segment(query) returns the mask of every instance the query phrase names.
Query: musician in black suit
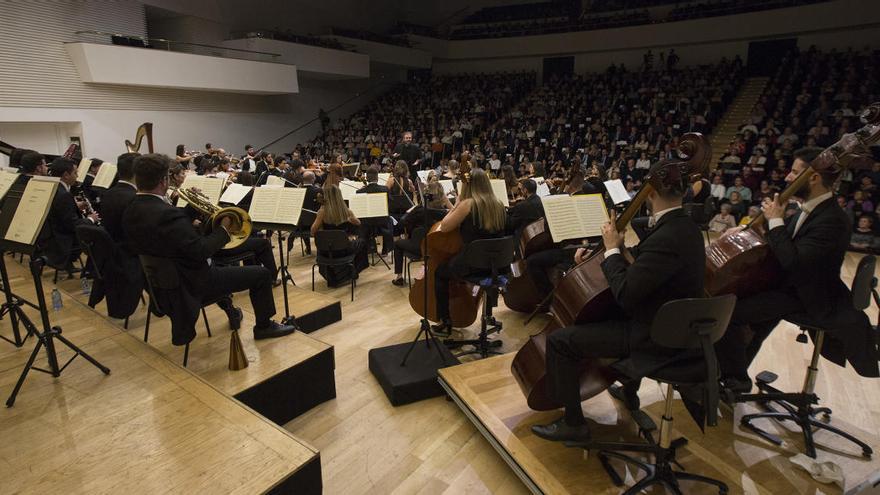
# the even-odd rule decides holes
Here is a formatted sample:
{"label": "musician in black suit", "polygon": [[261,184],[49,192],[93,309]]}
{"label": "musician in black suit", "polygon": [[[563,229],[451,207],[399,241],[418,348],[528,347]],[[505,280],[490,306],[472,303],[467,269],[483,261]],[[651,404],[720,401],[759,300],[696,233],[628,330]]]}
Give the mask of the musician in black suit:
{"label": "musician in black suit", "polygon": [[[378,231],[382,236],[383,241],[382,256],[392,251],[394,242],[393,229],[390,216],[386,217],[368,218],[361,219],[361,237],[368,241],[373,231]],[[375,166],[371,166],[366,170],[365,175],[367,184],[356,191],[357,194],[378,193],[390,193],[386,186],[378,184],[378,170]]]}
{"label": "musician in black suit", "polygon": [[137,190],[134,180],[134,159],[141,155],[137,153],[124,153],[117,158],[117,182],[102,194],[102,224],[116,243],[121,245],[124,241],[123,215],[126,208],[135,198]]}
{"label": "musician in black suit", "polygon": [[90,202],[96,211],[100,212],[100,205],[101,197],[92,186],[94,180],[101,166],[104,162],[100,159],[94,158],[90,160],[89,166],[89,170],[80,187],[83,194]]}
{"label": "musician in black suit", "polygon": [[[648,199],[654,214],[655,226],[650,235],[630,251],[634,260],[630,265],[624,257],[624,232],[618,233],[612,221],[603,226],[603,239],[606,249],[601,266],[615,300],[623,313],[623,318],[563,328],[551,334],[547,343],[547,358],[548,386],[550,395],[565,407],[565,415],[552,423],[531,427],[534,433],[543,438],[556,441],[580,441],[589,439],[590,433],[582,412],[580,394],[580,364],[586,358],[625,358],[634,350],[649,350],[653,353],[674,355],[675,351],[661,347],[650,340],[650,328],[655,314],[662,305],[670,300],[702,296],[705,265],[704,246],[700,230],[681,208],[682,200],[687,184],[686,165],[676,160],[662,160],[651,167],[653,191]],[[575,261],[583,261],[587,251],[578,250]]]}
{"label": "musician in black suit", "polygon": [[[306,192],[299,221],[297,226],[300,231],[302,241],[305,246],[305,251],[307,255],[311,255],[311,238],[310,229],[315,219],[315,216],[320,207],[319,198],[322,194],[322,188],[315,184],[316,177],[312,171],[304,171],[301,176],[302,187],[306,188]],[[294,237],[290,236],[288,239],[288,252],[292,249]]]}
{"label": "musician in black suit", "polygon": [[522,188],[526,198],[510,208],[508,215],[508,229],[515,233],[515,239],[519,240],[519,235],[522,229],[527,225],[539,219],[544,217],[544,211],[541,199],[536,193],[537,189],[537,184],[533,179],[528,179],[522,182]]}
{"label": "musician in black suit", "polygon": [[257,159],[255,155],[255,148],[249,144],[245,146],[246,156],[241,160],[240,165],[241,171],[254,173],[256,166]]}
{"label": "musician in black suit", "polygon": [[42,236],[41,247],[49,265],[57,268],[72,271],[72,262],[80,256],[80,251],[75,232],[75,227],[83,223],[94,224],[100,220],[100,216],[94,212],[87,216],[81,215],[81,207],[76,201],[70,191],[71,187],[76,183],[78,165],[71,160],[62,157],[54,159],[49,168],[50,175],[60,179],[60,183],[55,195],[47,218],[48,230],[44,229]]}
{"label": "musician in black suit", "polygon": [[416,171],[421,169],[420,163],[422,155],[420,147],[412,142],[413,137],[412,132],[408,131],[402,135],[402,142],[398,143],[395,148],[392,156],[395,160],[399,159],[405,161],[409,169],[410,177],[416,177]]}
{"label": "musician in black suit", "polygon": [[227,217],[222,220],[221,226],[207,235],[201,235],[193,228],[190,218],[179,208],[169,205],[166,197],[168,169],[174,162],[165,155],[149,154],[138,157],[135,161],[135,180],[138,186],[138,195],[127,208],[123,217],[125,236],[138,253],[172,259],[180,275],[181,289],[172,294],[157,294],[163,306],[170,308],[174,345],[187,344],[195,335],[195,324],[203,301],[211,300],[230,293],[248,290],[256,319],[254,330],[255,339],[278,337],[289,334],[295,330],[293,326],[280,324],[271,320],[276,311],[272,289],[272,273],[263,266],[238,266],[222,267],[210,266],[209,259],[231,239],[228,230],[231,220]]}
{"label": "musician in black suit", "polygon": [[[724,386],[736,392],[749,392],[752,384],[747,370],[765,340],[782,319],[793,316],[799,321],[808,320],[828,330],[822,356],[840,365],[849,361],[860,375],[878,377],[878,366],[870,327],[866,316],[852,307],[850,292],[839,277],[850,237],[852,227],[845,212],[838,206],[831,190],[840,171],[825,170],[816,174],[794,195],[804,201],[801,212],[784,220],[784,206],[775,198],[765,198],[761,208],[769,225],[767,239],[772,253],[778,260],[783,270],[781,283],[777,288],[738,300],[727,332],[716,345]],[[821,152],[822,148],[803,148],[794,153],[795,160],[786,181],[792,183]]]}

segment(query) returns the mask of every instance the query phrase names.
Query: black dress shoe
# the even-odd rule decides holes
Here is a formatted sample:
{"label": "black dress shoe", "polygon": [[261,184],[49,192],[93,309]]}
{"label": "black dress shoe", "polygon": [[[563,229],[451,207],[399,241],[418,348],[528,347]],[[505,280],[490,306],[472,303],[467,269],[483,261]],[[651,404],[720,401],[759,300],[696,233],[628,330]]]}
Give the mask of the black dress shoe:
{"label": "black dress shoe", "polygon": [[229,323],[232,330],[237,330],[240,328],[243,318],[243,314],[241,308],[234,307],[227,311]]}
{"label": "black dress shoe", "polygon": [[406,282],[404,278],[396,278],[392,280],[392,284],[396,286],[401,287],[406,285]]}
{"label": "black dress shoe", "polygon": [[272,321],[270,321],[269,325],[263,328],[253,327],[254,339],[257,340],[280,337],[294,333],[296,329],[293,325],[285,325]]}
{"label": "black dress shoe", "polygon": [[590,440],[591,436],[589,426],[586,424],[575,426],[568,425],[565,421],[564,416],[553,422],[545,425],[534,425],[530,428],[534,434],[544,439],[552,441],[586,442]]}
{"label": "black dress shoe", "polygon": [[721,388],[729,391],[735,394],[747,394],[751,392],[752,388],[752,380],[747,379],[728,377],[726,378],[722,378],[721,383]]}
{"label": "black dress shoe", "polygon": [[444,321],[440,323],[435,325],[430,326],[432,333],[433,333],[439,336],[447,337],[451,335],[452,331],[452,325],[450,321]]}
{"label": "black dress shoe", "polygon": [[623,386],[614,384],[608,390],[611,397],[623,403],[629,411],[637,411],[640,407],[640,400],[637,394],[637,388],[634,386]]}

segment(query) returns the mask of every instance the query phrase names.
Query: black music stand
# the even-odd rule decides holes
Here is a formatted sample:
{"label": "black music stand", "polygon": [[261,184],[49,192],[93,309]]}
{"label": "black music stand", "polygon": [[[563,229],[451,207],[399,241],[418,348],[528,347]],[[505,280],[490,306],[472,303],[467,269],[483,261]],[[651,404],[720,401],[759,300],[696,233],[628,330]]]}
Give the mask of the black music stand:
{"label": "black music stand", "polygon": [[273,223],[253,222],[253,230],[265,230],[277,232],[278,237],[279,265],[279,273],[281,276],[281,282],[283,294],[285,315],[282,319],[282,323],[286,325],[291,325],[299,329],[295,315],[291,315],[289,305],[289,301],[287,285],[288,280],[296,285],[294,280],[288,269],[285,259],[285,244],[282,232],[292,233],[298,229],[297,225],[291,224],[281,224]]}
{"label": "black music stand", "polygon": [[[449,365],[447,356],[441,349],[442,344],[433,332],[427,316],[423,316],[420,321],[420,329],[417,335],[410,345],[401,362],[400,366],[404,367],[410,355],[424,333],[426,347],[430,348],[433,343],[438,354],[444,364]],[[417,186],[423,208],[424,222],[427,230],[429,231],[431,226],[430,223],[429,209],[427,207],[427,201],[432,199],[430,194],[427,194],[422,186],[426,186],[416,174]],[[429,236],[426,234],[424,240],[424,250],[423,263],[425,267],[425,275],[427,278],[427,268],[429,260],[428,249]],[[426,282],[423,294],[423,306],[427,314],[428,300],[428,288]]]}
{"label": "black music stand", "polygon": [[[31,257],[30,269],[34,282],[38,303],[36,307],[40,312],[42,327],[42,331],[31,323],[27,330],[36,337],[37,342],[10,396],[6,402],[6,407],[12,407],[21,388],[28,374],[31,369],[52,375],[57,378],[76,357],[81,356],[91,363],[105,374],[109,374],[110,370],[82,350],[62,335],[61,326],[51,326],[42,283],[42,271],[46,264],[46,260],[38,254],[35,245],[6,240],[5,237],[23,194],[23,187],[14,187],[7,195],[0,213],[0,253],[8,252],[26,254]],[[63,365],[59,366],[55,345],[55,338],[73,351],[74,355]],[[44,369],[34,366],[34,362],[42,347],[45,347],[50,369]],[[0,262],[4,284],[4,290],[10,295],[7,275],[4,262]],[[23,314],[19,305],[13,312]]]}
{"label": "black music stand", "polygon": [[[22,306],[26,305],[38,310],[40,309],[37,305],[17,295],[12,292],[7,270],[5,263],[5,252],[0,251],[0,281],[2,281],[2,289],[5,300],[0,306],[0,321],[5,315],[9,315],[13,333],[13,340],[0,334],[0,339],[4,340],[18,347],[22,347],[29,337],[35,334],[36,328],[34,324],[24,312]],[[25,326],[27,332],[22,338],[19,328],[19,322]]]}

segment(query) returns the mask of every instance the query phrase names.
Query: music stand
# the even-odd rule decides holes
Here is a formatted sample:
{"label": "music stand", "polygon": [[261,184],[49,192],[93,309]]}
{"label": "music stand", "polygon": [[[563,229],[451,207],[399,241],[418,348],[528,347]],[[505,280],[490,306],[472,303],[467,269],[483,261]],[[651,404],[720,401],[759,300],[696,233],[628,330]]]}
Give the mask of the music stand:
{"label": "music stand", "polygon": [[[22,347],[29,337],[34,335],[36,328],[32,321],[23,311],[22,306],[27,305],[35,309],[40,310],[38,306],[12,292],[7,270],[5,263],[5,252],[0,251],[0,279],[5,300],[0,306],[0,320],[7,314],[9,315],[13,333],[13,339],[12,340],[0,334],[0,338],[18,347]],[[22,339],[19,327],[19,321],[23,324],[28,331]]]}
{"label": "music stand", "polygon": [[[430,322],[427,317],[428,299],[428,286],[426,281],[423,293],[423,305],[426,314],[420,319],[420,329],[417,335],[410,345],[401,362],[400,366],[404,367],[410,355],[424,333],[426,347],[430,348],[432,343],[444,364],[449,364],[446,355],[440,350],[441,343],[431,329]],[[424,184],[416,173],[417,187],[423,208],[423,213],[426,230],[430,231],[430,223],[429,211],[426,201],[431,199],[431,195],[422,190]],[[429,236],[427,232],[423,241],[424,245],[423,263],[425,267],[425,277],[427,277],[427,269],[429,260],[428,249]]]}
{"label": "music stand", "polygon": [[[30,271],[33,278],[37,297],[37,308],[40,312],[42,327],[42,331],[31,323],[32,328],[28,327],[29,333],[36,337],[37,342],[11,394],[6,402],[6,407],[12,407],[21,388],[28,374],[31,369],[52,375],[57,378],[76,357],[81,356],[107,375],[111,371],[63,336],[61,326],[51,326],[41,276],[47,261],[37,253],[35,245],[6,240],[5,237],[24,192],[23,187],[13,187],[6,196],[0,216],[0,253],[8,252],[26,254],[31,257]],[[74,355],[63,365],[59,366],[54,340],[56,339],[73,351]],[[48,370],[34,366],[34,362],[42,347],[45,347],[50,369]],[[5,267],[5,262],[0,262],[1,272],[4,279],[4,290],[9,291],[8,278]],[[19,313],[24,314],[18,306],[11,314]]]}
{"label": "music stand", "polygon": [[288,269],[287,264],[284,257],[285,253],[283,232],[293,233],[298,228],[297,225],[259,222],[253,222],[253,231],[265,230],[277,232],[278,237],[279,265],[279,273],[281,276],[281,282],[283,294],[285,315],[282,319],[282,324],[289,325],[299,328],[295,316],[290,313],[287,283],[288,280],[296,285],[294,280]]}

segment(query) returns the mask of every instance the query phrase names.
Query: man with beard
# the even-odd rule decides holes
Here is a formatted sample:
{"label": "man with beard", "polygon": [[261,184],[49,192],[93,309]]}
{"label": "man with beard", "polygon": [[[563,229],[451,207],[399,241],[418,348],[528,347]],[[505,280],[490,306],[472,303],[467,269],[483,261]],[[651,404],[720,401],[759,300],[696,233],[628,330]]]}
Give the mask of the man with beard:
{"label": "man with beard", "polygon": [[397,144],[394,150],[392,157],[396,159],[404,160],[409,168],[411,178],[417,176],[417,171],[421,169],[420,164],[421,151],[418,145],[412,142],[413,138],[412,132],[408,131],[403,134],[403,141]]}
{"label": "man with beard", "polygon": [[[653,190],[648,198],[653,214],[654,230],[637,246],[628,250],[634,260],[630,263],[625,259],[624,232],[618,232],[613,222],[607,223],[602,230],[605,252],[601,268],[616,302],[622,311],[622,316],[608,320],[563,328],[551,334],[547,341],[546,360],[548,391],[554,400],[565,407],[564,416],[549,424],[532,426],[532,431],[541,438],[556,441],[587,441],[591,435],[583,414],[580,395],[580,376],[582,360],[594,358],[625,358],[636,350],[674,357],[678,351],[659,346],[650,338],[650,328],[655,315],[662,305],[673,299],[702,297],[705,265],[704,246],[700,230],[682,209],[682,200],[687,187],[687,165],[679,160],[667,159],[656,163],[650,168]],[[615,397],[625,400],[628,407],[638,408],[637,383],[629,384],[615,393]],[[575,262],[583,261],[587,253],[582,249],[575,254]]]}
{"label": "man with beard", "polygon": [[[846,358],[862,376],[877,376],[877,362],[869,350],[870,335],[867,320],[862,312],[853,309],[849,291],[840,279],[840,272],[850,237],[851,226],[846,214],[838,205],[832,194],[832,187],[841,171],[827,169],[814,175],[794,195],[803,201],[800,212],[785,219],[785,205],[780,203],[778,194],[773,198],[765,198],[762,205],[763,214],[768,222],[767,242],[782,268],[781,283],[774,289],[738,300],[729,326],[724,336],[716,345],[723,385],[734,392],[750,392],[752,383],[747,370],[765,340],[782,319],[793,317],[798,321],[806,319],[824,328],[835,329],[827,335],[823,355],[839,364],[844,364]],[[790,184],[809,168],[810,163],[823,151],[820,147],[797,149],[792,169],[785,181]]]}

